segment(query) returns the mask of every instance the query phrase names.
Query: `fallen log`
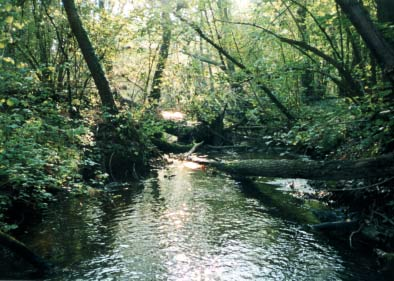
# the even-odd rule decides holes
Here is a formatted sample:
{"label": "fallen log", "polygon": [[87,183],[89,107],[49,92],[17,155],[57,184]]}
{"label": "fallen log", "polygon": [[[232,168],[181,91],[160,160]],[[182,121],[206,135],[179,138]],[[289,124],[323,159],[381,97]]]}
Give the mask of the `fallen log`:
{"label": "fallen log", "polygon": [[297,160],[289,160],[255,159],[227,161],[215,161],[204,159],[192,158],[193,161],[211,166],[228,173],[243,176],[260,176],[284,178],[299,178],[319,180],[340,180],[369,178],[390,177],[394,176],[394,154],[388,154],[373,158],[369,158],[357,160],[343,160],[317,161],[301,159]]}
{"label": "fallen log", "polygon": [[359,225],[359,221],[337,221],[333,222],[326,222],[318,224],[312,225],[309,226],[314,230],[323,231],[334,231],[347,232],[351,232],[357,229]]}
{"label": "fallen log", "polygon": [[165,126],[164,131],[169,134],[177,136],[179,141],[186,142],[188,142],[192,140],[194,135],[198,134],[198,126],[191,126],[180,123],[173,122],[167,120],[165,124]]}
{"label": "fallen log", "polygon": [[226,145],[218,146],[210,145],[206,145],[206,148],[214,150],[243,150],[252,149],[255,147],[248,145]]}
{"label": "fallen log", "polygon": [[152,143],[161,151],[165,153],[186,153],[192,149],[194,145],[195,144],[189,144],[185,145],[174,143],[170,143],[165,141],[161,139],[155,138],[157,139],[152,139]]}
{"label": "fallen log", "polygon": [[379,260],[379,262],[381,266],[381,271],[382,271],[391,275],[391,277],[394,276],[394,253],[392,253],[386,252],[380,249],[375,249],[375,252]]}
{"label": "fallen log", "polygon": [[37,269],[40,274],[44,274],[50,272],[52,269],[52,265],[50,264],[40,256],[36,254],[28,248],[21,242],[9,235],[0,231],[0,244],[7,248],[31,264]]}

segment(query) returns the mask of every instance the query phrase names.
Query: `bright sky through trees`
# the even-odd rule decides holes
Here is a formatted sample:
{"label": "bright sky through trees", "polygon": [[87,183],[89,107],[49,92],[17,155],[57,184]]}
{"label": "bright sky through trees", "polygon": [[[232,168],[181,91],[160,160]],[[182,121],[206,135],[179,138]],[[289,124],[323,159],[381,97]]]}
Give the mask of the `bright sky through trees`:
{"label": "bright sky through trees", "polygon": [[[139,0],[110,0],[111,4],[113,7],[113,11],[116,13],[123,13],[127,14],[136,7],[140,7],[145,5],[151,1]],[[234,6],[234,7],[233,11],[238,14],[239,13],[243,14],[247,12],[250,7],[251,2],[249,1],[251,0],[233,0],[229,1],[232,2]],[[151,5],[155,2],[160,2],[156,0],[151,3]]]}

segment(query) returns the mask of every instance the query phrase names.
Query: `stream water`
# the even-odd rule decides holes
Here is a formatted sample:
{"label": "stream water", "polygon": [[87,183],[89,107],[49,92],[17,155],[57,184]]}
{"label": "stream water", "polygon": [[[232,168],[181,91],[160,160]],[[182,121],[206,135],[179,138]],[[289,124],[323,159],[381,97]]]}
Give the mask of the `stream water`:
{"label": "stream water", "polygon": [[[348,249],[347,245],[336,245],[328,239],[308,230],[305,225],[316,220],[308,205],[288,194],[279,183],[242,184],[223,174],[199,169],[195,170],[181,162],[175,161],[171,165],[157,171],[157,174],[139,184],[115,189],[106,195],[64,199],[50,206],[44,215],[44,221],[20,237],[28,246],[58,266],[58,270],[46,280],[226,280],[369,280],[384,280],[375,270],[372,258]],[[8,274],[0,271],[7,278],[22,278],[26,272],[21,271],[16,264],[8,263]]]}

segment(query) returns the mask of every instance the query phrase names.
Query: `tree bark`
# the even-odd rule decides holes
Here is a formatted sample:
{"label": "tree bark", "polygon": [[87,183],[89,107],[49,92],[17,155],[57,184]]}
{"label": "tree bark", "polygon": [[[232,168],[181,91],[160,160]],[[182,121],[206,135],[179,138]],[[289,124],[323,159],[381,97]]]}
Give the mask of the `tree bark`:
{"label": "tree bark", "polygon": [[[311,65],[308,58],[306,57],[303,62],[304,68],[303,72],[301,73],[300,80],[301,85],[302,99],[307,103],[314,101],[321,100],[321,96],[315,95],[314,78],[314,73],[311,69]],[[309,39],[309,35],[307,29],[306,23],[307,11],[305,7],[300,7],[297,9],[297,13],[294,18],[299,30],[299,40],[303,41],[308,43]]]}
{"label": "tree bark", "polygon": [[275,160],[259,159],[241,160],[225,162],[219,162],[200,159],[191,159],[194,161],[202,164],[206,164],[217,168],[218,169],[232,174],[244,176],[261,176],[285,178],[300,178],[320,180],[338,180],[385,177],[394,177],[394,154],[387,154],[374,158],[370,158],[358,160],[342,160],[322,161],[300,160]]}
{"label": "tree bark", "polygon": [[366,10],[358,0],[336,0],[336,2],[347,16],[363,39],[370,50],[380,63],[385,73],[392,83],[394,83],[394,49],[390,45],[384,38],[381,32],[376,28]]}
{"label": "tree bark", "polygon": [[153,78],[151,91],[149,95],[149,100],[157,105],[160,100],[161,96],[162,77],[165,69],[165,65],[168,58],[171,41],[171,35],[172,37],[171,28],[171,22],[169,13],[166,10],[167,7],[164,7],[164,11],[163,11],[161,16],[162,20],[162,27],[163,31],[162,38],[162,43],[160,47],[156,69]]}
{"label": "tree bark", "polygon": [[63,5],[66,12],[69,23],[72,31],[76,39],[93,78],[99,94],[104,109],[111,113],[116,113],[117,109],[114,100],[112,91],[111,91],[109,83],[101,65],[86,31],[83,26],[82,22],[79,16],[75,5],[74,0],[62,0]]}

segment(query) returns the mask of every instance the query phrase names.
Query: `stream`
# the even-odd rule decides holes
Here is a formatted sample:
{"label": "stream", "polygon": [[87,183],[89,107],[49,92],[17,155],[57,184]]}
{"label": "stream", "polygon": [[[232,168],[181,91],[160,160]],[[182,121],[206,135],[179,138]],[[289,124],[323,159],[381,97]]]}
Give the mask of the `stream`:
{"label": "stream", "polygon": [[[49,206],[41,223],[33,227],[19,239],[59,267],[47,280],[223,280],[227,281],[256,280],[384,280],[376,270],[373,257],[349,249],[348,245],[338,243],[309,230],[305,224],[318,222],[311,209],[312,205],[290,195],[284,180],[260,180],[256,183],[240,183],[226,175],[174,160],[172,164],[157,170],[155,174],[138,184],[115,189],[104,194],[95,194],[85,197],[63,199]],[[0,278],[26,278],[29,268],[22,272],[18,261],[0,265]],[[296,184],[307,186],[305,181],[295,181]]]}

